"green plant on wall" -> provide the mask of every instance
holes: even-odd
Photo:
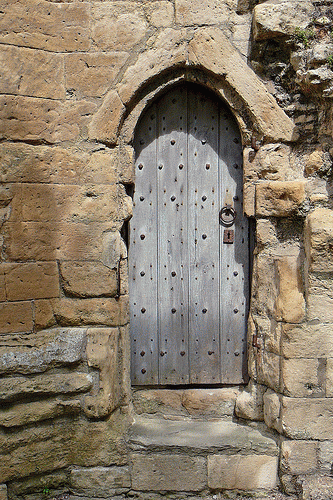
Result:
[[[333,55],[329,55],[327,59],[327,63],[329,68],[332,70],[333,70]]]
[[[50,492],[50,489],[46,487],[44,487],[42,491],[43,495],[48,496]]]
[[[311,40],[315,37],[315,33],[313,29],[309,28],[305,29],[301,29],[300,27],[296,27],[294,35],[297,42],[303,44],[305,48],[308,47],[310,40]]]

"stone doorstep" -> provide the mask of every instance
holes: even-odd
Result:
[[[154,451],[165,452],[176,451],[182,453],[195,452],[195,454],[205,454],[220,452],[231,454],[262,454],[276,456],[279,452],[277,443],[273,436],[252,427],[221,419],[217,419],[205,421],[196,419],[185,418],[174,420],[168,420],[163,418],[147,417],[135,415],[128,439],[130,448],[134,451],[140,450],[149,452]]]
[[[152,417],[135,416],[129,438],[129,445],[131,449],[131,478],[133,491],[161,491],[188,492],[237,490],[242,491],[271,491],[278,487],[278,446],[274,439],[251,427],[220,419],[207,421],[192,420],[188,418],[174,420]]]

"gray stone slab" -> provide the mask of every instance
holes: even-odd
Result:
[[[208,421],[184,419],[178,420],[168,420],[161,418],[150,418],[139,416],[135,416],[135,420],[132,426],[129,439],[132,449],[141,450],[161,451],[170,449],[187,452],[192,450],[196,452],[204,451],[213,452],[218,451],[251,453],[249,452],[263,453],[271,455],[278,455],[278,448],[276,442],[271,436],[251,427],[220,419]]]

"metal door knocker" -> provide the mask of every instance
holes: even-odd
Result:
[[[230,204],[227,204],[220,210],[219,215],[219,219],[221,224],[228,227],[234,224],[237,214],[235,210]]]

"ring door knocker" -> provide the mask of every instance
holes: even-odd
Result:
[[[235,210],[230,204],[226,203],[224,207],[220,210],[219,214],[219,218],[220,224],[228,228],[234,224],[237,214]],[[233,244],[234,242],[234,230],[230,229],[225,229],[223,235],[223,243],[228,244]]]

